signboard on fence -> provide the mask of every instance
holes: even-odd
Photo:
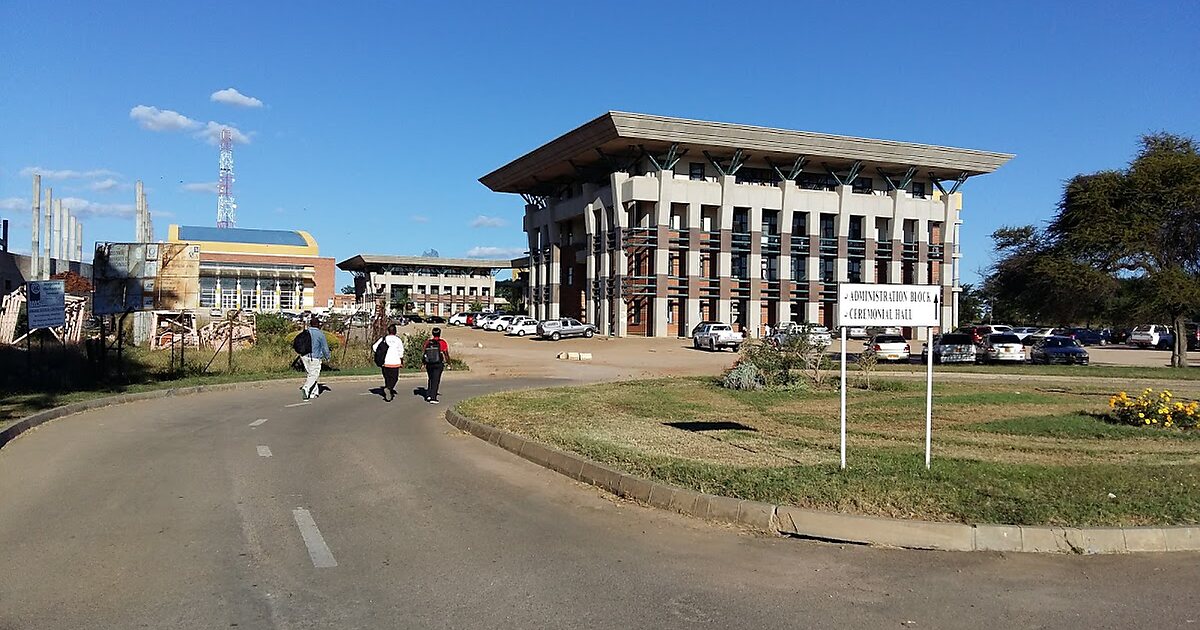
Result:
[[[912,327],[937,326],[939,321],[940,286],[934,285],[844,284],[839,286],[838,313],[838,326],[889,326]]]
[[[47,281],[31,281],[27,283],[27,302],[28,324],[29,329],[52,328],[65,326],[65,282],[61,280],[51,280]]]
[[[181,243],[102,243],[97,245],[93,265],[93,313],[97,315],[118,314],[128,311],[171,310],[193,310],[199,307],[199,246]]]

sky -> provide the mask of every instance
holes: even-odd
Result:
[[[1046,222],[1052,215],[1064,182],[1075,174],[1122,167],[1132,158],[1140,134],[1164,130],[1200,138],[1200,2],[897,2],[732,4],[694,0],[686,4],[545,2],[70,2],[7,0],[0,4],[0,216],[11,220],[11,250],[29,252],[31,171],[82,216],[86,242],[133,239],[133,182],[144,181],[158,238],[165,238],[168,224],[214,225],[218,161],[215,130],[226,124],[237,130],[234,153],[239,227],[308,230],[324,255],[342,260],[358,253],[417,254],[432,248],[444,256],[512,257],[524,250],[521,198],[488,191],[477,178],[606,111],[618,110],[1016,153],[997,173],[970,179],[963,187],[963,281],[973,283],[992,258],[990,235],[998,226]]]

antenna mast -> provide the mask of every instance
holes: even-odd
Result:
[[[236,205],[232,192],[232,185],[234,181],[233,167],[232,134],[230,128],[222,128],[220,135],[217,222],[217,228],[234,228],[236,223]]]

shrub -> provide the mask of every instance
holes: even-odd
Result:
[[[753,363],[742,361],[724,375],[721,383],[724,388],[742,391],[761,390],[765,385],[762,370]]]
[[[288,319],[277,313],[258,313],[256,316],[256,331],[258,335],[263,336],[283,335],[296,329],[296,326]]]
[[[1136,397],[1131,397],[1123,391],[1111,397],[1109,403],[1113,418],[1119,423],[1136,426],[1158,426],[1166,428],[1177,427],[1183,429],[1196,429],[1200,421],[1200,401],[1175,401],[1170,390],[1163,390],[1156,395],[1152,389],[1148,388]]]
[[[417,369],[421,368],[423,351],[426,342],[432,337],[428,331],[419,329],[411,333],[403,335],[404,351],[404,367]],[[446,363],[446,369],[453,371],[463,371],[469,369],[466,363],[458,358],[453,357]]]

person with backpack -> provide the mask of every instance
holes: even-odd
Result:
[[[450,359],[447,342],[441,338],[441,329],[436,327],[432,329],[432,337],[424,343],[422,355],[422,362],[428,374],[428,382],[425,392],[425,401],[431,404],[440,404],[438,398],[440,382],[445,365]]]
[[[293,340],[293,349],[300,355],[300,359],[307,375],[304,385],[300,387],[304,400],[308,400],[318,397],[320,393],[319,378],[324,360],[328,360],[332,356],[324,333],[319,327],[320,322],[318,317],[314,315],[310,319],[309,327],[299,333]]]
[[[403,342],[397,335],[397,325],[392,323],[387,326],[387,334],[376,341],[372,347],[374,354],[374,362],[381,368],[384,381],[383,396],[385,401],[390,402],[395,399],[396,393],[395,386],[397,382],[400,370],[403,366],[403,359],[405,350]]]

